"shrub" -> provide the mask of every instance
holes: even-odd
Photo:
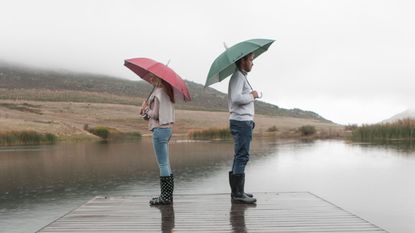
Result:
[[[86,130],[91,133],[99,137],[100,137],[105,140],[108,139],[108,138],[110,134],[110,130],[108,128],[104,127],[100,127],[90,128],[88,126]]]
[[[265,131],[269,132],[273,132],[278,131],[278,128],[275,126],[271,126],[273,127],[270,127]]]
[[[302,136],[308,136],[312,135],[316,133],[316,128],[314,126],[308,125],[306,125],[299,128],[300,133],[301,131]]]
[[[104,140],[127,140],[138,139],[142,136],[140,132],[121,132],[116,129],[112,128],[99,126],[92,128],[85,124],[84,127],[85,130],[103,139]]]

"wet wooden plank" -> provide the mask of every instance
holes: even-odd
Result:
[[[229,194],[187,195],[175,195],[174,205],[168,206],[152,207],[148,205],[149,196],[96,197],[37,232],[57,233],[86,232],[90,233],[97,232],[217,232],[337,232],[362,232],[366,233],[377,232],[387,232],[373,224],[326,201],[308,192],[297,192],[295,193],[256,193],[259,202],[255,205],[231,204]]]

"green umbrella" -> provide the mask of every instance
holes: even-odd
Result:
[[[229,48],[226,48],[226,51],[219,55],[212,64],[209,71],[205,85],[206,87],[217,82],[219,82],[231,75],[235,71],[236,67],[235,62],[242,58],[250,53],[253,53],[255,58],[267,50],[274,40],[266,39],[252,39],[245,41],[241,42]]]

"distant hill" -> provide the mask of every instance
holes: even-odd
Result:
[[[411,108],[413,109],[408,109],[402,112],[395,115],[388,119],[383,121],[383,123],[391,123],[400,120],[410,118],[415,120],[415,108]]]
[[[138,97],[142,99],[147,97],[152,87],[147,83],[138,79],[134,81],[103,75],[37,69],[16,65],[12,65],[0,62],[0,89],[7,90],[13,89],[16,93],[23,90],[48,90],[57,92],[62,91],[76,91],[76,93],[95,93],[112,95],[110,98],[96,98],[93,100],[88,99],[88,101],[101,102],[105,103],[117,101],[117,98],[112,98],[113,96],[132,99]],[[176,106],[180,109],[212,111],[227,111],[227,95],[212,88],[208,88],[204,89],[203,85],[190,81],[186,81],[193,100],[188,103],[178,102]],[[299,118],[316,119],[323,122],[330,122],[316,113],[299,109],[286,109],[267,103],[258,100],[255,105],[256,113],[268,115],[294,117]],[[21,97],[33,100],[42,100],[41,93],[37,95],[28,97]],[[82,102],[82,98],[69,97],[68,101],[78,102]],[[139,104],[138,99],[137,102],[129,100],[130,101],[118,103]],[[0,95],[0,98],[11,98],[6,95]]]

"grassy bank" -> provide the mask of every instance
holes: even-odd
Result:
[[[49,133],[40,133],[33,131],[10,131],[8,132],[0,132],[0,145],[29,145],[48,144],[52,144],[56,142],[57,141],[57,137],[53,134]]]
[[[138,139],[142,137],[141,133],[137,132],[121,132],[116,129],[108,127],[101,126],[93,127],[92,128],[85,124],[84,129],[94,135],[99,137],[103,140],[131,140]]]
[[[379,141],[402,140],[415,140],[415,120],[406,119],[404,120],[400,120],[396,122],[392,123],[375,124],[369,125],[365,125],[355,128],[352,132],[352,139],[359,141]]]
[[[262,137],[285,138],[290,138],[313,139],[343,138],[342,134],[338,130],[322,129],[317,131],[316,127],[311,125],[305,125],[296,129],[286,130],[280,130],[275,126],[270,127],[265,130],[259,130],[253,131],[253,137]],[[206,129],[194,130],[189,131],[187,135],[191,139],[200,140],[223,139],[231,139],[232,137],[229,128],[210,128]]]
[[[194,130],[189,132],[188,135],[189,138],[197,140],[210,139],[227,139],[231,138],[231,134],[229,129],[227,128],[208,128],[210,129],[200,130]]]
[[[101,139],[105,140],[139,138],[141,134],[149,134],[148,127],[148,122],[138,116],[138,107],[134,105],[122,104],[63,102],[4,100],[0,100],[0,130],[4,132],[29,130],[44,133],[51,133],[59,137],[58,141],[80,141]],[[195,111],[177,109],[173,133],[179,135],[187,135],[192,131],[199,131],[190,133],[192,138],[215,138],[228,140],[231,136],[228,131],[229,112]],[[296,138],[303,137],[298,129],[302,126],[310,125],[316,127],[317,133],[310,135],[319,137],[325,132],[333,132],[342,131],[343,127],[335,124],[322,122],[314,120],[288,117],[277,117],[257,114],[256,119],[256,124],[253,134],[257,136],[271,136],[277,138]],[[91,132],[85,129],[86,124],[93,128]]]

